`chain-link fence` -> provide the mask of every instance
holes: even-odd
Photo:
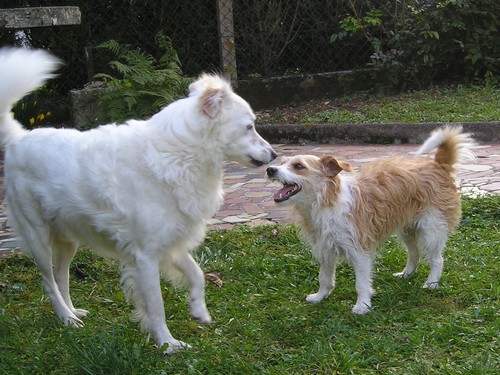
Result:
[[[369,60],[370,50],[366,44],[335,44],[330,43],[331,36],[338,27],[338,21],[348,13],[347,1],[304,0],[279,0],[275,1],[257,0],[255,1],[234,1],[234,10],[236,50],[238,68],[238,77],[245,78],[255,76],[267,77],[294,74],[315,73],[351,69],[365,65]]]
[[[0,46],[19,44],[50,50],[67,63],[59,77],[48,84],[48,93],[66,97],[69,90],[82,88],[98,73],[116,74],[108,64],[117,57],[106,48],[97,48],[104,42],[115,40],[121,47],[126,45],[159,59],[164,53],[157,43],[158,32],[168,37],[177,53],[184,76],[194,77],[205,71],[224,73],[234,81],[239,80],[348,70],[371,66],[379,84],[398,88],[421,87],[444,80],[466,81],[473,80],[499,84],[500,44],[496,32],[499,26],[500,4],[499,0],[466,0],[460,1],[436,0],[189,0],[2,0],[0,4]],[[36,18],[34,9],[45,9],[56,6],[77,7],[81,18],[69,26],[51,26],[51,19],[44,20],[44,27],[9,27],[5,14],[13,13],[12,8],[25,8],[25,20]]]
[[[5,44],[24,43],[39,48],[48,48],[65,61],[66,66],[57,83],[61,92],[81,87],[92,78],[94,73],[107,71],[110,56],[95,47],[107,40],[114,39],[123,44],[129,44],[155,56],[159,54],[154,37],[160,31],[171,38],[180,59],[184,74],[194,76],[203,71],[224,71],[222,58],[224,51],[229,51],[229,58],[235,54],[235,67],[238,79],[277,76],[290,74],[323,72],[355,68],[364,65],[369,59],[369,50],[365,44],[330,44],[330,38],[340,19],[348,10],[347,1],[303,0],[256,0],[252,1],[234,0],[193,0],[189,1],[173,0],[82,0],[3,0],[1,8],[8,8],[50,6],[79,6],[82,15],[81,24],[69,26],[44,27],[21,30],[0,29],[0,43]],[[227,30],[228,20],[233,29]]]

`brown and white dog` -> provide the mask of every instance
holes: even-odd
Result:
[[[426,154],[437,148],[434,160],[421,158],[405,158],[395,155],[388,159],[371,162],[363,166],[358,174],[350,173],[352,166],[329,155],[322,156],[300,155],[286,159],[282,165],[268,167],[267,176],[282,183],[284,187],[274,194],[275,203],[292,205],[301,237],[310,245],[314,256],[320,263],[319,282],[320,286],[318,292],[307,296],[307,302],[317,303],[328,297],[334,287],[336,262],[339,257],[345,257],[354,267],[356,279],[357,301],[352,311],[357,314],[367,314],[371,309],[372,283],[371,274],[375,247],[395,231],[408,252],[407,264],[403,271],[393,275],[406,278],[415,271],[420,257],[424,257],[430,264],[430,272],[423,288],[437,288],[443,268],[443,251],[449,235],[458,224],[461,214],[461,200],[454,181],[455,164],[466,158],[473,158],[472,148],[474,143],[469,134],[462,133],[461,127],[444,127],[433,132],[429,139],[422,145],[417,154]]]

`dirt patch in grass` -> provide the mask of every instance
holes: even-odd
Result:
[[[256,123],[258,125],[297,124],[307,122],[309,117],[317,116],[323,112],[338,110],[347,110],[351,112],[360,111],[362,106],[370,104],[376,105],[379,100],[366,96],[359,96],[347,99],[343,98],[324,99],[313,100],[305,102],[291,104],[277,107],[273,109],[267,110],[256,111],[257,118]]]

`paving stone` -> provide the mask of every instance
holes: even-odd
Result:
[[[244,180],[243,182],[236,183],[228,187],[230,188],[227,189],[237,189],[244,185],[245,184]]]
[[[261,213],[263,212],[263,208],[261,205],[254,203],[243,203],[242,205],[243,211],[249,214],[256,214]]]
[[[246,192],[245,195],[246,197],[253,198],[260,198],[269,196],[269,192],[262,192],[256,191],[252,191],[250,192]]]
[[[469,164],[471,165],[461,165],[460,168],[462,170],[469,170],[474,172],[478,172],[490,170],[493,168],[489,165]]]
[[[207,225],[214,225],[223,223],[220,219],[214,218],[212,218],[207,221]]]
[[[226,209],[219,211],[215,216],[219,218],[224,217],[238,215],[241,211],[240,209]]]
[[[499,192],[500,190],[500,182],[494,182],[496,183],[482,185],[481,188],[482,189],[491,192]]]
[[[248,218],[244,218],[240,216],[227,216],[229,217],[224,217],[222,220],[227,223],[233,224],[238,223],[245,223],[251,220]]]
[[[233,198],[226,198],[225,201],[225,205],[227,206],[244,203],[248,201],[246,197],[240,195],[240,196]]]
[[[267,183],[270,181],[266,178],[262,178],[258,177],[260,178],[254,178],[249,180],[248,182],[251,183]]]
[[[261,182],[257,183],[253,182],[249,182],[244,185],[246,189],[255,190],[264,188],[269,184],[267,183]]]

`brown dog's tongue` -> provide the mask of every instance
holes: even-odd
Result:
[[[296,187],[295,185],[287,185],[278,191],[274,193],[274,201],[277,202],[281,202],[287,200],[292,194]]]

